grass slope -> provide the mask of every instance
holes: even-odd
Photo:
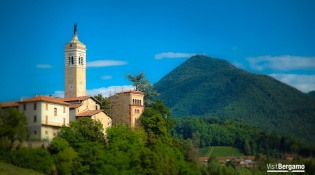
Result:
[[[238,157],[242,157],[245,155],[242,153],[236,148],[228,146],[212,146],[214,147],[209,147],[200,149],[199,151],[199,155],[202,156],[211,157],[209,156],[216,157],[224,157],[231,156]]]
[[[163,101],[171,110],[174,117],[193,116],[212,116],[232,119],[267,130],[271,130],[282,134],[289,135],[301,138],[311,143],[315,143],[315,99],[309,95],[301,92],[269,76],[253,74],[235,67],[227,61],[219,59],[211,58],[205,56],[197,55],[189,59],[181,65],[176,68],[154,85],[154,88],[160,93],[160,97]]]
[[[217,157],[224,157],[228,156],[241,157],[245,155],[241,153],[237,148],[226,146],[216,146],[211,148],[212,149],[210,155],[210,156]]]
[[[30,169],[26,169],[22,168],[9,164],[1,162],[0,163],[0,175],[44,175],[44,174],[34,171]]]

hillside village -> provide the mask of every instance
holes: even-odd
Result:
[[[72,39],[69,43],[65,44],[64,55],[65,76],[64,89],[64,98],[36,95],[33,97],[11,102],[1,102],[0,105],[3,109],[15,108],[24,113],[27,119],[28,125],[28,140],[40,140],[51,141],[58,133],[59,129],[63,126],[69,126],[70,122],[82,117],[88,117],[95,120],[99,120],[102,124],[105,132],[107,128],[112,126],[113,122],[122,122],[134,128],[136,122],[144,110],[144,93],[139,91],[125,91],[117,93],[109,97],[110,105],[110,114],[106,114],[101,108],[101,104],[98,100],[91,96],[86,96],[86,45],[79,41],[77,31],[76,25],[75,25]]]

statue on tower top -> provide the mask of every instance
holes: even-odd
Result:
[[[74,35],[78,34],[77,33],[77,24],[74,24]]]

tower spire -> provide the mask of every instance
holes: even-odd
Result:
[[[75,22],[74,27],[74,35],[78,34],[77,33],[77,24]]]

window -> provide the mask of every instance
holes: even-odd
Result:
[[[35,135],[37,135],[37,131],[35,129],[34,134]]]
[[[73,55],[71,58],[71,64],[74,64]]]
[[[57,116],[57,108],[54,108],[54,116]]]
[[[63,120],[63,125],[65,125],[66,121],[64,117]]]
[[[23,107],[23,109],[26,110],[26,104],[24,102]]]
[[[34,103],[34,110],[38,109],[37,108],[37,103]]]
[[[63,113],[67,112],[66,111],[66,107],[64,105],[63,107]]]
[[[48,103],[46,103],[46,110],[48,110]]]
[[[45,131],[45,134],[48,135],[48,131]]]
[[[68,59],[68,63],[70,66],[70,56]]]
[[[33,120],[35,122],[37,122],[37,116],[35,114]]]
[[[48,116],[46,114],[45,123],[48,124]]]
[[[56,135],[56,133],[53,133],[54,138]]]

